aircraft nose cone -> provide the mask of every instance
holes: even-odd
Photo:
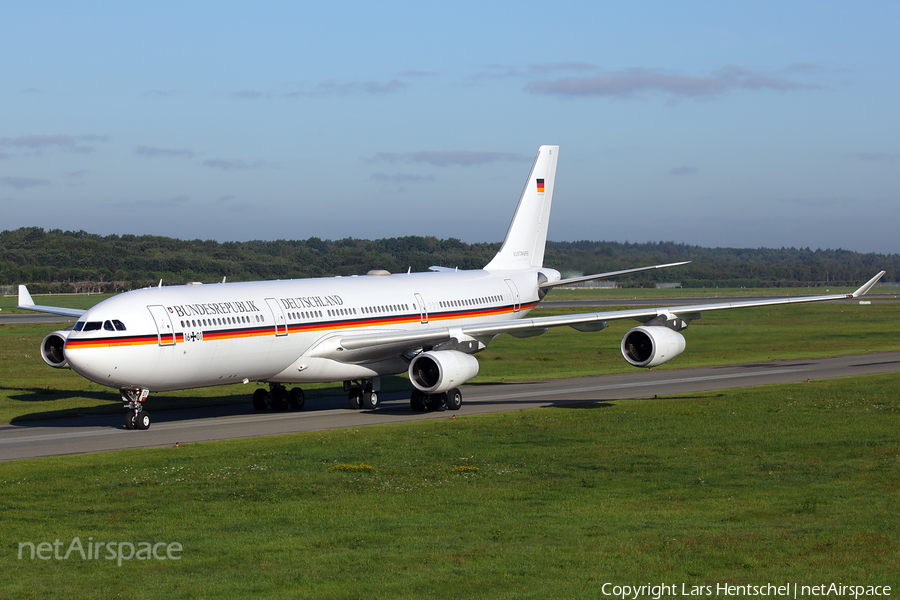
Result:
[[[88,338],[74,338],[70,336],[67,340],[64,349],[64,354],[69,365],[76,373],[89,380],[102,385],[113,387],[118,387],[119,383],[115,381],[114,375],[116,371],[116,348],[98,346],[98,342]]]

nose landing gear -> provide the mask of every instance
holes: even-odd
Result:
[[[149,428],[151,421],[149,415],[143,411],[143,403],[149,395],[149,389],[144,388],[140,389],[123,389],[119,391],[126,410],[126,414],[125,423],[126,429],[132,430],[136,429],[145,430]]]

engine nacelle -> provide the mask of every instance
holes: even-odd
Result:
[[[480,367],[476,357],[454,350],[424,352],[416,356],[411,362],[408,370],[410,381],[420,391],[427,394],[442,393],[461,385],[477,375]]]
[[[69,366],[65,357],[64,348],[67,338],[70,332],[69,330],[60,330],[49,334],[42,340],[40,348],[41,356],[45,363],[54,368],[68,368]]]
[[[621,350],[623,356],[632,366],[650,368],[662,364],[681,354],[686,348],[685,338],[679,333],[664,326],[639,326],[626,333],[621,342]]]

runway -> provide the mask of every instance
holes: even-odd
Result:
[[[458,412],[412,413],[409,407],[408,395],[384,394],[379,409],[372,411],[349,410],[345,396],[310,400],[301,412],[256,412],[250,404],[232,406],[164,411],[152,411],[152,398],[147,404],[153,423],[148,431],[125,430],[123,415],[95,417],[91,416],[49,421],[34,421],[0,426],[0,460],[6,460],[138,448],[158,447],[196,442],[433,419],[440,419],[583,402],[611,401],[677,394],[694,393],[775,383],[785,383],[882,373],[900,372],[900,352],[678,370],[637,370],[615,375],[534,382],[472,385],[463,386],[464,404]]]

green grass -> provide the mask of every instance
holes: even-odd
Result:
[[[423,598],[598,598],[603,584],[684,583],[690,585],[840,582],[900,586],[900,403],[896,391],[900,376],[894,374],[654,399],[593,404],[163,448],[0,463],[0,595],[12,598]],[[138,561],[18,560],[18,543],[62,540],[66,546],[74,537],[113,542],[177,542],[183,545],[181,561]]]
[[[684,354],[659,368],[666,369],[889,351],[900,351],[900,338],[891,324],[897,322],[900,304],[875,301],[872,305],[844,304],[800,305],[713,312],[694,322],[685,333],[687,348]],[[60,326],[41,324],[37,325],[0,325],[0,421],[53,418],[83,414],[120,414],[122,410],[117,391],[94,384],[67,370],[50,369],[40,358],[39,345],[44,336]],[[474,383],[532,380],[608,374],[630,370],[619,352],[620,339],[637,322],[613,322],[607,330],[597,333],[581,333],[566,327],[552,329],[540,337],[524,339],[501,336],[479,355],[480,371]],[[254,385],[231,385],[151,395],[148,410],[249,402]],[[341,383],[304,386],[309,398],[343,394]],[[381,381],[385,391],[411,389],[405,377],[387,377]],[[562,314],[570,311],[539,310],[534,315]]]

